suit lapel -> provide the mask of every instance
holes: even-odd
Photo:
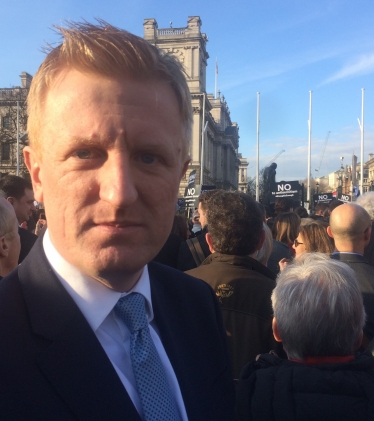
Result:
[[[175,271],[170,272],[168,269],[149,263],[149,271],[151,284],[152,302],[154,312],[155,322],[162,342],[178,381],[189,420],[204,419],[202,415],[207,407],[209,408],[212,391],[215,386],[215,381],[227,367],[223,365],[225,360],[222,354],[222,348],[216,349],[217,342],[207,340],[206,335],[209,331],[204,325],[212,326],[212,320],[206,320],[201,316],[199,311],[195,311],[194,301],[195,297],[199,302],[199,297],[192,296],[186,290],[187,282],[180,282],[175,275]],[[213,302],[206,302],[207,309],[211,306]]]
[[[183,336],[183,326],[185,322],[180,318],[183,313],[180,309],[180,302],[177,298],[171,299],[163,284],[159,282],[158,278],[150,270],[152,300],[155,322],[162,342],[178,381],[186,410],[189,419],[193,419],[198,410],[195,397],[198,392],[195,388],[191,388],[192,381],[196,367],[187,365],[191,358],[188,354],[191,346],[186,337]]]
[[[106,354],[91,328],[77,306],[58,280],[49,265],[42,248],[42,242],[39,241],[19,268],[19,277],[30,319],[32,329],[35,334],[48,340],[49,344],[37,358],[36,363],[41,371],[47,378],[52,386],[79,420],[115,420],[122,419],[140,421],[140,417]]]

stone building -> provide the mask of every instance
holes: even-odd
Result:
[[[238,157],[238,158],[240,162],[239,166],[238,181],[238,190],[242,192],[246,193],[248,192],[248,188],[247,169],[249,164],[246,158],[243,158],[241,154],[239,152]]]
[[[175,55],[184,66],[191,95],[193,111],[193,123],[190,154],[192,161],[184,179],[180,186],[180,196],[183,197],[188,177],[191,171],[196,170],[196,184],[209,184],[227,190],[238,188],[238,175],[240,162],[238,157],[239,135],[239,128],[237,123],[231,121],[230,112],[224,96],[219,95],[216,99],[212,94],[206,94],[206,69],[209,56],[206,49],[207,36],[200,30],[202,23],[198,16],[189,16],[186,28],[171,28],[159,29],[155,18],[144,19],[144,38],[151,43],[171,54]],[[206,123],[208,123],[205,135],[204,130]]]
[[[343,161],[341,158],[341,164],[340,169],[320,178],[316,178],[316,182],[318,182],[320,186],[324,185],[323,190],[325,192],[341,192],[343,194],[355,196],[355,186],[359,187],[360,183],[361,162],[357,162],[355,155],[352,159],[352,165],[343,165]],[[368,162],[364,162],[363,188],[361,194],[365,193],[370,190],[374,190],[374,154],[370,153]]]
[[[27,123],[26,100],[32,78],[32,76],[23,71],[20,76],[21,80],[21,86],[9,88],[0,88],[0,176],[4,176],[8,174],[17,174],[17,134],[19,137],[19,176],[28,177],[28,171],[24,163],[23,158],[22,150],[26,143],[27,139],[25,135]]]
[[[173,28],[159,29],[155,19],[144,19],[144,38],[154,45],[176,56],[184,66],[191,95],[193,111],[193,123],[190,147],[191,164],[180,186],[180,197],[183,197],[188,177],[191,171],[196,170],[196,184],[203,184],[214,185],[225,190],[238,189],[239,182],[241,192],[245,187],[241,181],[239,170],[245,173],[244,179],[246,180],[246,166],[243,158],[239,159],[238,151],[239,143],[239,126],[231,120],[229,108],[224,96],[219,93],[217,97],[206,92],[206,69],[209,56],[206,49],[207,36],[200,30],[202,23],[198,16],[189,16],[186,28]],[[23,162],[22,148],[26,143],[22,134],[26,132],[27,117],[26,112],[26,100],[32,76],[25,72],[21,72],[21,86],[9,88],[0,89],[0,171],[1,175],[10,174],[16,174],[17,168],[16,158],[17,138],[18,131],[20,138],[20,176],[27,176],[28,172]],[[17,131],[17,107],[19,115],[19,123]],[[203,160],[203,172],[200,165]],[[207,125],[205,133],[203,128]]]

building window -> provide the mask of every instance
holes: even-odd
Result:
[[[366,193],[368,191],[368,187],[364,186],[363,188],[363,192]]]
[[[11,120],[10,115],[5,115],[7,116],[3,116],[2,120],[2,124],[3,128],[9,129],[11,126]]]
[[[1,146],[1,156],[2,160],[9,160],[10,158],[10,143],[2,143]]]

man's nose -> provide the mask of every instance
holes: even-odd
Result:
[[[137,200],[138,194],[136,186],[136,182],[131,165],[130,159],[122,153],[117,153],[109,157],[105,164],[101,169],[100,180],[100,199],[109,203],[116,208],[125,208],[133,203]]]

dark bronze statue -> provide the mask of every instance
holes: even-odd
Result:
[[[265,168],[263,175],[264,192],[266,193],[270,192],[270,186],[275,183],[276,172],[277,164],[273,162],[270,166]]]

